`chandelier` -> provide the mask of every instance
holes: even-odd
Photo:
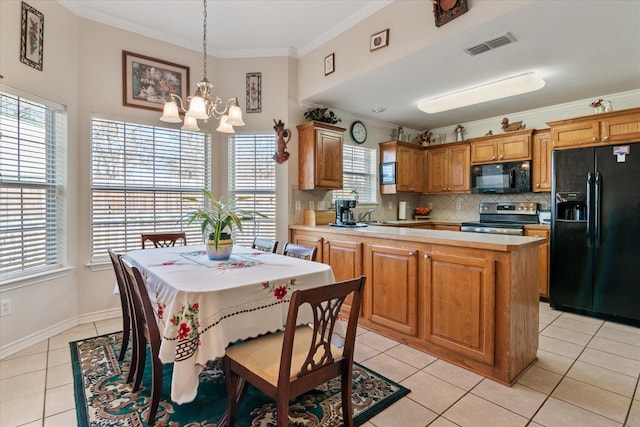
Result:
[[[197,85],[195,93],[187,98],[187,108],[183,105],[183,101],[178,95],[171,93],[171,99],[165,103],[161,121],[179,124],[182,120],[179,115],[179,109],[186,113],[182,129],[192,131],[200,131],[196,120],[201,119],[207,121],[211,116],[215,119],[220,119],[220,124],[216,130],[225,133],[235,133],[233,126],[241,126],[245,125],[242,119],[242,112],[238,104],[237,98],[230,98],[225,104],[220,97],[216,96],[212,99],[208,98],[212,93],[213,85],[207,80],[207,0],[204,0],[203,29],[203,79]]]

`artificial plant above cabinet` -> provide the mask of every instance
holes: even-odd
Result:
[[[343,136],[345,129],[331,124],[315,121],[309,121],[297,126],[298,132],[299,154],[299,190],[327,189],[342,189],[343,185]]]
[[[425,160],[424,153],[425,147],[415,144],[398,141],[388,141],[379,143],[380,149],[380,162],[384,165],[394,164],[395,174],[395,179],[392,179],[393,183],[383,184],[381,180],[380,190],[381,194],[394,194],[400,192],[422,193],[424,189],[424,166]]]

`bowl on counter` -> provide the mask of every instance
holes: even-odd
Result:
[[[427,216],[432,212],[431,208],[419,206],[413,210],[414,216],[414,218],[422,217],[426,217]]]

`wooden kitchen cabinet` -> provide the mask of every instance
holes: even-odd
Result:
[[[365,251],[365,260],[367,275],[367,281],[365,286],[364,315],[370,322],[395,331],[407,336],[417,337],[417,311],[418,297],[417,293],[418,277],[417,249],[409,249],[382,244],[367,244]]]
[[[361,325],[381,334],[504,384],[511,384],[536,360],[539,320],[538,267],[539,241],[514,244],[477,242],[466,238],[467,233],[444,233],[428,230],[414,230],[408,233],[406,228],[382,227],[378,230],[340,229],[324,226],[289,225],[291,240],[330,242],[325,247],[326,261],[334,265],[335,257],[346,257],[345,264],[333,267],[337,275],[356,273],[346,263],[356,264],[359,246],[362,254],[362,271],[366,278]]]
[[[640,108],[630,109],[551,122],[546,123],[551,127],[551,136],[554,149],[578,148],[582,147],[608,145],[620,142],[630,142],[640,140]]]
[[[427,148],[417,145],[399,141],[387,141],[379,144],[380,148],[380,163],[396,162],[396,183],[392,184],[380,185],[381,194],[395,194],[399,192],[403,192],[422,193],[424,188],[424,150]]]
[[[550,230],[548,226],[525,226],[524,236],[535,236],[545,238],[545,243],[539,246],[539,256],[538,261],[539,279],[538,288],[541,299],[548,300],[549,294],[549,280],[550,248]]]
[[[496,163],[500,162],[526,160],[531,159],[531,143],[533,130],[522,130],[498,135],[493,135],[470,139],[469,141],[471,149],[471,164]]]
[[[322,262],[331,266],[336,281],[343,281],[358,277],[363,274],[362,262],[363,258],[362,248],[363,244],[361,242],[357,242],[342,240],[336,237],[324,239],[323,246],[323,257]],[[352,296],[350,295],[344,300],[343,307],[344,315],[347,316],[350,311]]]
[[[426,189],[425,193],[429,194],[450,193],[470,193],[470,145],[467,143],[456,143],[441,147],[437,146],[426,149]]]
[[[423,258],[424,293],[420,303],[427,309],[421,311],[421,324],[422,338],[429,342],[487,364],[494,364],[495,318],[495,260],[438,252],[426,254]]]
[[[343,140],[345,128],[317,121],[309,121],[297,126],[298,132],[299,154],[299,171],[299,190],[328,189],[342,189],[343,183]]]
[[[551,139],[551,133],[549,128],[542,130],[535,130],[533,137],[532,148],[532,192],[551,192],[551,178],[552,170],[551,166],[553,146]]]

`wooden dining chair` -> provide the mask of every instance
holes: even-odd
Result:
[[[254,238],[252,245],[252,248],[265,252],[276,253],[278,245],[278,241],[276,240],[260,238]]]
[[[314,246],[313,248],[305,246],[295,244],[291,243],[286,243],[283,250],[283,255],[303,259],[313,261],[315,261],[316,257],[316,249]]]
[[[121,264],[132,295],[132,303],[135,323],[134,329],[138,338],[134,341],[136,357],[135,367],[132,360],[131,369],[135,376],[132,392],[138,392],[146,364],[146,351],[148,342],[151,352],[152,374],[152,383],[150,401],[148,410],[147,423],[153,425],[156,415],[162,390],[162,363],[159,358],[161,339],[154,312],[143,277],[137,267],[130,265],[121,259]]]
[[[129,344],[129,340],[132,333],[132,310],[129,292],[128,292],[123,271],[120,261],[121,256],[110,250],[108,250],[109,255],[113,266],[116,278],[121,305],[122,311],[122,321],[123,319],[121,348],[118,358],[119,362],[123,360]]]
[[[187,246],[186,233],[182,232],[159,232],[157,233],[141,233],[141,238],[142,248],[145,249],[145,242],[151,241],[153,243],[155,248],[166,247],[173,247],[178,240],[182,240],[182,244]]]
[[[224,359],[224,365],[227,382],[228,425],[234,427],[240,398],[246,385],[245,380],[276,401],[276,426],[288,426],[289,401],[333,378],[340,377],[343,421],[345,427],[353,427],[352,380],[352,369],[356,331],[365,276],[350,280],[293,292],[288,311],[285,330],[246,341],[228,347]],[[330,343],[334,329],[339,320],[340,309],[345,298],[351,293],[353,297],[342,351]],[[307,325],[296,326],[299,307],[309,303],[314,318],[312,328]]]

